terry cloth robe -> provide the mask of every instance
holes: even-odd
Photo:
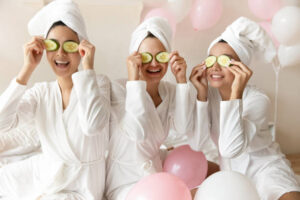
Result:
[[[221,170],[231,170],[239,172],[248,176],[254,183],[262,200],[273,200],[277,199],[286,192],[295,191],[300,191],[300,188],[295,178],[295,176],[288,162],[285,157],[281,152],[278,144],[272,141],[272,137],[268,125],[270,117],[270,100],[263,92],[253,86],[247,86],[244,91],[242,99],[223,101],[217,89],[209,87],[208,94],[208,102],[196,101],[195,127],[194,134],[190,139],[191,146],[196,150],[200,150],[205,151],[204,146],[211,136],[219,153],[219,158]]]
[[[0,168],[0,196],[7,197],[13,197],[16,199],[32,199],[42,195],[42,199],[72,199],[82,199],[97,200],[102,199],[105,182],[105,148],[107,147],[110,110],[110,82],[105,76],[99,75],[98,78],[93,70],[85,70],[72,74],[73,86],[69,103],[66,109],[63,110],[61,91],[58,82],[49,82],[37,83],[30,89],[23,85],[18,84],[14,78],[11,83],[0,98],[0,131],[7,131],[21,124],[25,124],[33,119],[40,138],[43,153],[21,164],[18,163]],[[20,176],[15,176],[15,174],[24,175],[24,179]],[[32,168],[36,170],[30,172]]]
[[[155,107],[151,97],[146,90],[146,81],[129,81],[123,80],[112,83],[112,108],[110,126],[110,149],[107,164],[107,174],[106,191],[107,199],[112,200],[124,200],[132,186],[145,176],[153,173],[162,171],[162,162],[160,158],[160,147],[169,134],[185,134],[192,126],[190,119],[192,115],[196,97],[196,92],[191,84],[179,84],[173,85],[167,82],[161,81],[159,85],[159,93],[162,101],[158,107]]]

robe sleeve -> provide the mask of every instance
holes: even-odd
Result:
[[[205,148],[206,143],[209,142],[210,138],[210,133],[211,125],[209,113],[209,103],[208,101],[204,102],[196,100],[196,108],[193,114],[195,123],[194,126],[194,130],[193,130],[191,135],[189,135],[189,143],[194,150],[199,151],[203,151]]]
[[[75,92],[79,102],[79,113],[80,124],[82,129],[85,134],[90,136],[100,134],[104,127],[108,126],[109,122],[110,112],[110,83],[107,77],[101,75],[97,77],[94,70],[83,70],[72,75],[74,87]]]
[[[171,120],[171,125],[175,132],[179,134],[179,135],[183,135],[192,131],[194,121],[193,120],[193,112],[195,107],[196,93],[196,92],[194,88],[191,83],[187,83],[183,84],[176,84],[175,98],[174,101],[174,116]]]
[[[121,121],[121,128],[130,139],[135,140],[141,140],[145,139],[147,131],[152,130],[151,125],[151,115],[151,109],[148,103],[147,105],[148,98],[147,100],[146,81],[127,81],[126,86],[125,110],[125,113]]]
[[[261,131],[268,128],[269,117],[270,107],[270,101],[268,97],[262,93],[258,92],[251,92],[251,94],[246,96],[242,99],[226,101],[222,101],[220,105],[220,123],[219,148],[220,153],[222,157],[227,158],[233,158],[239,155],[248,147],[255,136],[260,134]]]
[[[23,125],[32,123],[33,118],[34,119],[37,102],[37,96],[34,88],[27,90],[27,86],[22,85],[16,82],[16,79],[13,79],[8,87],[2,94],[0,97],[0,132],[7,132],[13,129],[19,125]]]

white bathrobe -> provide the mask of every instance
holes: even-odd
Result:
[[[162,171],[162,163],[160,157],[160,147],[171,131],[174,134],[184,134],[187,130],[191,130],[192,126],[191,122],[192,110],[194,108],[196,92],[190,83],[173,85],[167,82],[161,81],[159,85],[159,93],[162,99],[161,104],[156,108],[150,96],[146,90],[146,81],[131,81],[121,80],[112,83],[112,107],[110,127],[110,150],[107,163],[107,170],[106,195],[109,200],[125,200],[127,194],[133,185],[139,181],[143,177],[153,173]]]
[[[38,135],[36,130],[34,126],[34,124],[27,124],[24,126],[18,127],[6,132],[0,132],[0,166],[1,168],[4,164],[5,165],[25,159],[41,152],[40,149],[40,143]]]
[[[41,155],[35,156],[27,160],[0,168],[0,196],[9,197],[13,199],[33,199],[43,194],[43,199],[66,199],[70,200],[81,199],[97,200],[102,199],[105,181],[105,148],[107,147],[110,110],[110,84],[108,79],[104,76],[96,76],[94,70],[86,70],[72,74],[73,85],[71,94],[69,104],[65,110],[63,110],[61,93],[58,81],[52,82],[37,83],[30,90],[25,86],[18,84],[14,78],[11,83],[0,98],[0,131],[7,131],[15,127],[20,124],[25,124],[33,119],[39,135],[43,152]]]
[[[252,86],[247,86],[244,91],[242,100],[238,100],[222,101],[221,97],[217,89],[209,87],[208,94],[208,102],[197,101],[196,106],[195,125],[194,135],[189,142],[194,149],[206,151],[204,145],[211,137],[215,145],[219,152],[219,157],[221,169],[237,171],[248,176],[254,183],[259,193],[262,200],[273,200],[277,199],[286,192],[295,191],[300,191],[299,185],[295,179],[294,174],[290,167],[288,162],[285,157],[281,152],[278,144],[272,141],[272,137],[268,127],[270,111],[270,100],[263,92]]]

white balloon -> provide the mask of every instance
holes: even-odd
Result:
[[[220,171],[208,177],[200,186],[195,196],[194,200],[260,200],[259,196],[255,188],[250,180],[245,176],[239,173],[231,171]]]
[[[290,46],[286,46],[280,45],[278,49],[278,56],[280,63],[282,67],[299,66],[300,66],[300,44],[296,44],[298,45]]]
[[[296,43],[300,42],[300,36],[299,38],[300,32],[300,8],[295,6],[286,6],[279,10],[274,16],[272,20],[272,31],[279,42],[281,44],[289,46],[289,45],[293,45]]]
[[[191,9],[193,1],[191,0],[168,0],[168,2],[165,7],[170,11],[171,11],[176,18],[176,21],[179,22],[183,20],[188,14]]]

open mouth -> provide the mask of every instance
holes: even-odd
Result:
[[[216,74],[214,74],[210,75],[211,79],[214,80],[220,80],[224,78],[224,76]]]
[[[161,69],[147,69],[147,71],[146,69],[147,73],[152,74],[159,74],[161,71]]]
[[[64,69],[65,68],[67,68],[70,62],[66,61],[63,61],[55,60],[55,63],[56,67]]]

